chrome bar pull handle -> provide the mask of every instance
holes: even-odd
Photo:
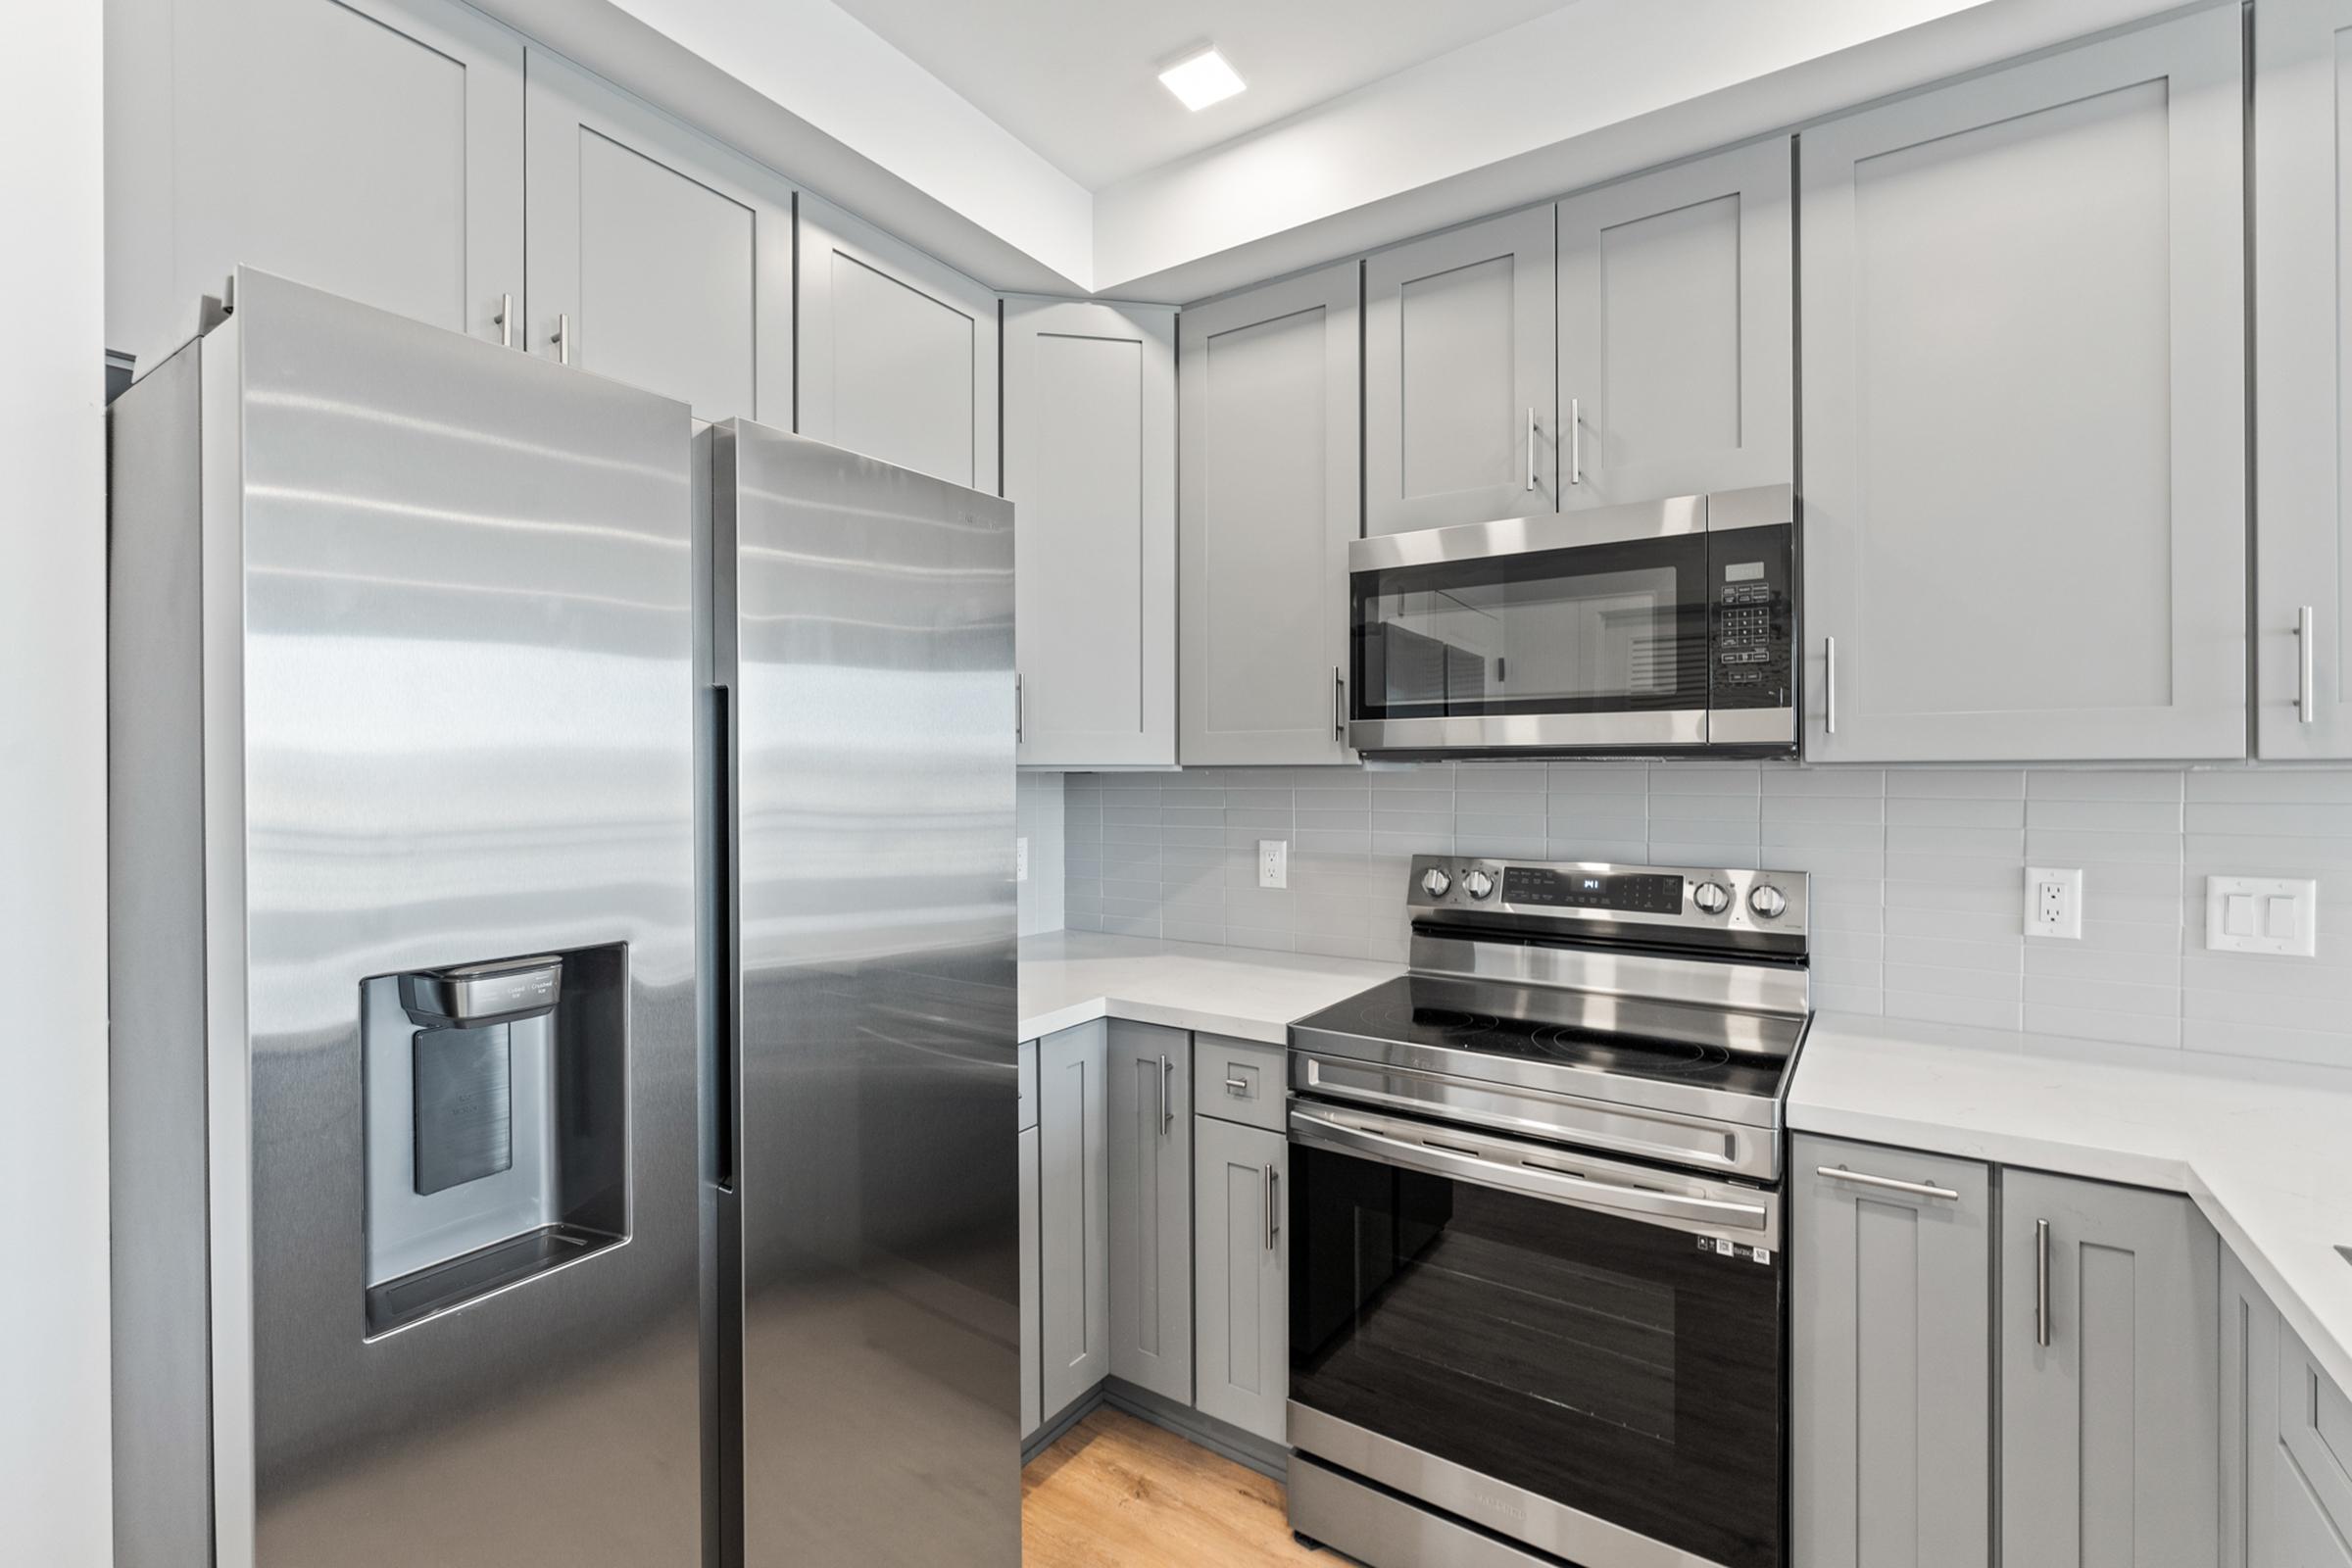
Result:
[[[1266,1234],[1265,1247],[1268,1251],[1277,1248],[1280,1231],[1279,1208],[1279,1173],[1275,1165],[1269,1164],[1265,1167],[1266,1187]]]
[[[569,366],[570,339],[567,313],[560,313],[557,327],[550,341],[558,350],[560,364]]]
[[[2035,1253],[2035,1344],[2046,1348],[2051,1345],[2049,1243],[2050,1227],[2047,1219],[2036,1219],[2034,1236]]]
[[[2298,722],[2309,725],[2316,720],[2316,622],[2314,606],[2304,606],[2299,609],[2296,631],[2297,641],[2298,680],[2296,702]]]
[[[1346,682],[1343,666],[1334,666],[1334,737],[1344,743],[1348,733],[1348,708],[1346,694]]]
[[[1830,636],[1824,638],[1824,733],[1833,736],[1837,733],[1837,703],[1836,637]]]
[[[511,293],[502,293],[500,306],[493,322],[500,328],[500,342],[502,347],[513,348],[513,305]]]
[[[1014,676],[1015,694],[1015,732],[1016,746],[1025,744],[1025,684],[1023,675],[1016,671]]]
[[[1533,405],[1527,408],[1526,452],[1526,489],[1532,493],[1538,488],[1538,449],[1537,411]]]
[[[1250,1091],[1250,1083],[1247,1080],[1229,1076],[1223,1082],[1231,1096],[1247,1098]]]
[[[1831,1167],[1817,1167],[1817,1175],[1822,1178],[1884,1191],[1945,1201],[1958,1201],[1960,1195],[1957,1191],[1926,1183],[1912,1182],[1854,1171],[1842,1166]]]
[[[1582,480],[1581,446],[1581,399],[1571,398],[1569,426],[1570,481],[1571,486],[1581,486]]]
[[[1163,1137],[1172,1129],[1173,1117],[1170,1105],[1169,1087],[1172,1074],[1172,1062],[1164,1053],[1159,1058],[1160,1077],[1159,1084],[1160,1132]]]

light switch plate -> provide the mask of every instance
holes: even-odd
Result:
[[[1288,840],[1258,840],[1258,886],[1262,889],[1287,889],[1287,861]]]
[[[2312,880],[2208,876],[2206,891],[2206,944],[2209,951],[2283,956],[2313,956],[2316,953],[2317,882]],[[2235,905],[2236,920],[2232,920],[2232,904],[2239,899],[2247,902]]]

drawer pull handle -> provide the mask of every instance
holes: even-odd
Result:
[[[1242,1098],[1249,1098],[1251,1093],[1251,1085],[1248,1080],[1229,1076],[1223,1082],[1230,1095]]]
[[[1825,1166],[1817,1168],[1817,1175],[1823,1178],[1885,1191],[1947,1201],[1957,1201],[1961,1196],[1957,1191],[1925,1183],[1910,1182],[1854,1171],[1842,1166],[1834,1167]]]

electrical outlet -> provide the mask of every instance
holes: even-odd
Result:
[[[2025,933],[2030,936],[2077,940],[2082,938],[2082,906],[2083,894],[2083,874],[2081,869],[2028,868],[2026,880]]]
[[[1266,889],[1287,889],[1288,841],[1267,839],[1258,841],[1258,887]]]
[[[1027,882],[1029,875],[1029,858],[1028,854],[1029,842],[1026,836],[1018,836],[1016,840],[1016,882]]]

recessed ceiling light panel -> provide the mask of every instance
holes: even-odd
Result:
[[[1197,112],[1242,92],[1247,85],[1231,65],[1214,46],[1210,46],[1186,57],[1159,72],[1159,79],[1190,110]]]

